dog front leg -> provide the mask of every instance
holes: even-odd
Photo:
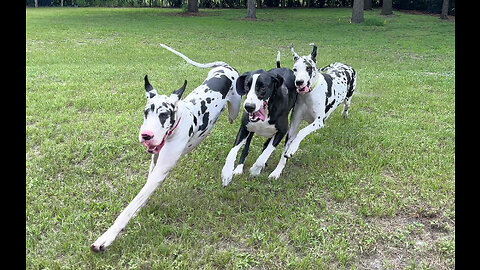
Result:
[[[270,156],[271,155],[286,133],[287,132],[277,132],[274,136],[270,141],[270,142],[259,157],[258,157],[256,161],[250,169],[250,174],[254,176],[259,175],[261,171],[265,166],[266,163]]]
[[[245,126],[242,126],[239,130],[237,137],[234,144],[234,147],[232,148],[227,156],[224,166],[222,170],[222,186],[225,187],[230,183],[233,177],[234,167],[236,158],[239,150],[247,140],[247,137],[251,135],[249,131],[247,130]]]
[[[321,128],[323,128],[324,124],[323,123],[323,117],[317,117],[316,120],[309,125],[299,131],[297,135],[290,144],[286,146],[286,150],[284,155],[286,158],[290,158],[298,149],[300,143],[306,136],[315,131]]]
[[[149,175],[146,183],[144,186],[136,196],[122,212],[117,218],[112,226],[89,247],[95,252],[104,251],[107,247],[111,245],[120,232],[124,229],[127,224],[146,203],[148,199],[153,193],[164,181],[170,170],[175,164],[180,157],[182,152],[177,149],[172,149],[173,147],[169,149],[165,149],[167,145],[157,157],[156,160],[154,156],[151,162],[157,161]]]
[[[290,127],[288,131],[284,149],[276,168],[275,169],[269,176],[269,178],[278,179],[280,176],[287,162],[287,158],[285,155],[292,141],[296,138],[298,130],[298,128],[300,124],[303,119],[303,113],[304,113],[300,106],[295,108],[294,109],[294,110],[291,117]]]
[[[157,162],[158,158],[158,154],[154,154],[153,153],[152,158],[149,169],[149,174],[151,173]]]

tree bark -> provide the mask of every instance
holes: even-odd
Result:
[[[247,14],[246,18],[256,19],[256,0],[247,0]]]
[[[391,15],[393,13],[392,8],[392,0],[384,0],[383,3],[381,13],[381,15]]]
[[[440,19],[447,20],[448,18],[449,1],[450,0],[443,0],[442,9],[440,17]]]
[[[363,12],[364,0],[354,0],[353,4],[352,13],[352,17],[351,21],[354,23],[360,23],[364,21],[364,14]]]
[[[198,13],[198,0],[188,0],[187,7],[187,11],[193,13]]]
[[[372,10],[372,0],[365,0],[364,3],[364,10]]]

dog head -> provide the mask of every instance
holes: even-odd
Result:
[[[293,56],[294,64],[292,70],[295,76],[295,84],[297,92],[301,94],[305,94],[313,90],[308,87],[311,87],[311,82],[314,82],[317,75],[316,61],[317,51],[317,46],[311,42],[313,49],[310,55],[299,57],[297,53],[295,53],[292,42],[291,47],[291,51]]]
[[[261,69],[251,72],[246,72],[237,78],[236,85],[237,92],[241,95],[247,94],[243,107],[245,111],[249,114],[249,119],[252,123],[261,120],[265,122],[267,105],[271,97],[275,95],[276,89],[280,87],[283,83],[283,78],[277,74],[273,74]]]
[[[151,154],[158,154],[164,145],[167,137],[168,137],[170,132],[175,128],[179,120],[177,116],[178,103],[186,87],[187,81],[185,80],[184,85],[169,96],[163,95],[159,95],[153,86],[149,83],[147,74],[144,79],[145,81],[145,86],[147,101],[144,111],[144,121],[140,129],[139,138],[140,142],[146,147],[146,151]]]

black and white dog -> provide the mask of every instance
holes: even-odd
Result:
[[[324,127],[324,122],[337,107],[342,103],[344,104],[342,115],[346,119],[352,96],[355,90],[357,78],[355,70],[350,66],[337,62],[318,70],[316,66],[317,46],[312,43],[313,49],[310,55],[300,57],[295,52],[292,43],[291,50],[293,56],[294,64],[292,69],[295,75],[295,81],[296,89],[299,94],[291,118],[290,127],[288,133],[288,140],[286,144],[284,152],[276,168],[268,177],[278,179],[287,161],[298,149],[300,142],[309,134],[319,129]],[[304,120],[310,124],[296,133],[299,125]]]
[[[285,135],[288,129],[288,116],[290,111],[294,106],[297,94],[294,83],[295,77],[293,72],[287,68],[275,68],[268,71],[261,69],[244,73],[237,79],[236,86],[237,91],[241,95],[247,94],[243,107],[245,111],[243,114],[241,124],[233,147],[230,151],[226,159],[225,164],[222,170],[222,185],[227,186],[231,181],[234,174],[242,174],[244,163],[249,151],[250,142],[255,133],[268,139],[264,144],[262,153],[250,169],[250,175],[258,175],[265,166],[266,161]],[[237,154],[239,150],[245,143],[245,146],[240,157],[239,163],[234,171],[234,165]],[[279,56],[277,56],[277,66],[279,63]]]
[[[129,221],[140,209],[163,181],[181,156],[191,151],[207,136],[226,105],[229,111],[229,119],[231,123],[237,117],[241,102],[241,97],[235,89],[235,83],[238,77],[237,71],[224,62],[216,62],[205,64],[194,62],[182,54],[161,43],[161,46],[180,56],[192,65],[203,68],[211,68],[207,77],[201,85],[196,88],[182,101],[181,97],[186,87],[187,80],[182,87],[174,91],[170,96],[160,95],[150,83],[147,76],[145,76],[145,86],[147,101],[144,111],[144,122],[140,129],[139,140],[145,146],[148,153],[152,154],[152,159],[146,184],[138,194],[117,218],[111,227],[91,245],[91,249],[96,252],[105,250],[125,227]]]

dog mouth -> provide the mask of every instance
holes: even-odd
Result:
[[[249,120],[252,122],[256,122],[262,120],[260,121],[265,121],[266,117],[266,113],[267,102],[264,101],[264,102],[260,109],[255,112],[251,113],[249,113]]]
[[[158,154],[161,150],[165,144],[167,136],[167,133],[162,140],[162,141],[160,144],[156,145],[152,144],[147,141],[143,141],[142,143],[146,148],[146,152],[150,154]]]
[[[297,87],[296,91],[298,92],[296,93],[305,94],[307,93],[310,92],[309,85],[311,84],[308,82],[305,86],[301,87]]]

